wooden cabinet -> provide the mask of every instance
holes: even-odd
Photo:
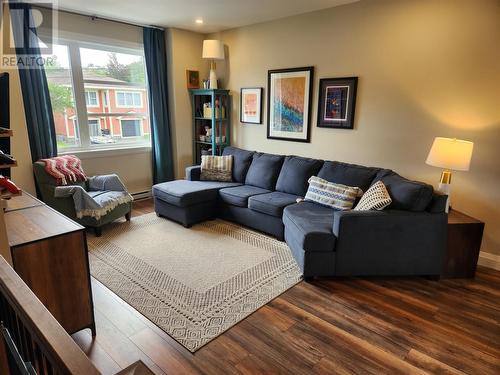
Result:
[[[447,251],[442,277],[445,278],[473,278],[476,270],[482,239],[484,227],[484,223],[467,215],[455,210],[450,210],[448,217],[448,228]]]
[[[27,193],[8,201],[4,215],[13,268],[69,334],[89,327],[95,335],[95,326],[88,257],[85,228],[44,204]]]

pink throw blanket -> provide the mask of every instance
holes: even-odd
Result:
[[[73,155],[65,155],[63,156],[59,156],[47,159],[41,159],[45,164],[45,171],[50,175],[56,179],[58,185],[67,185],[71,183],[82,181],[86,181],[87,178],[82,168],[80,159]]]

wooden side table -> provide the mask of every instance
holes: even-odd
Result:
[[[448,227],[447,252],[442,274],[442,278],[473,278],[476,270],[481,244],[484,227],[485,223],[458,211],[450,209],[448,217]]]

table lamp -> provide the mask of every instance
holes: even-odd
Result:
[[[473,142],[451,138],[436,137],[433,143],[427,158],[426,164],[444,169],[441,175],[441,178],[438,189],[441,193],[449,195],[446,204],[446,212],[449,211],[450,202],[452,170],[461,171],[468,171],[470,167],[470,163],[473,149]]]
[[[210,74],[209,78],[210,82],[210,89],[218,89],[217,81],[216,72],[215,73],[216,65],[215,60],[224,60],[224,45],[222,41],[218,40],[203,40],[203,47],[202,58],[211,60],[210,65]]]

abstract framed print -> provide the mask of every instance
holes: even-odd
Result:
[[[274,139],[301,142],[310,142],[310,115],[312,95],[312,88],[314,67],[304,67],[300,68],[271,70],[268,73],[268,110],[267,139]]]
[[[263,88],[241,88],[240,95],[240,122],[243,123],[258,124],[262,124],[262,100]]]
[[[357,83],[358,77],[347,77],[345,78],[336,78],[320,79],[318,102],[318,119],[317,126],[329,128],[353,129],[356,97]]]

